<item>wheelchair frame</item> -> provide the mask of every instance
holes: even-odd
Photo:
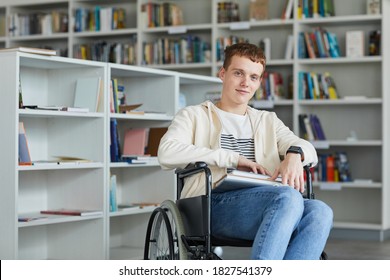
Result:
[[[177,189],[176,202],[170,200],[166,200],[152,212],[147,228],[144,251],[144,260],[157,259],[164,259],[171,260],[178,259],[182,260],[191,259],[221,259],[211,249],[215,246],[252,247],[253,240],[232,239],[226,238],[217,238],[211,235],[211,195],[212,185],[211,172],[206,163],[202,162],[198,162],[191,164],[185,168],[176,170]],[[205,195],[195,197],[180,199],[180,195],[184,186],[184,179],[201,172],[205,172]],[[306,198],[311,199],[315,198],[313,191],[312,178],[310,170],[310,166],[305,166],[304,169],[306,176]],[[327,255],[324,251],[319,259],[327,259]]]

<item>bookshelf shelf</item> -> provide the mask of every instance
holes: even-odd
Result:
[[[380,189],[383,187],[381,183],[377,182],[336,182],[334,183],[330,183],[331,184],[337,184],[339,188],[359,188],[376,189]],[[329,183],[323,182],[313,182],[313,186],[320,189],[326,187],[327,183],[328,185]],[[332,190],[332,186],[325,188],[329,191],[337,191],[339,189],[336,189],[336,188]]]

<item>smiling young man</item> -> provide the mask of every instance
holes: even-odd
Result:
[[[219,76],[223,83],[220,102],[213,104],[210,100],[194,106],[189,106],[178,112],[160,143],[158,155],[161,166],[166,169],[184,167],[191,162],[202,161],[208,164],[212,172],[213,183],[217,181],[227,172],[227,168],[232,168],[270,175],[274,179],[280,175],[283,183],[291,187],[268,187],[250,188],[212,194],[211,216],[212,232],[215,236],[254,240],[251,256],[254,259],[319,259],[324,248],[332,226],[333,211],[322,201],[304,199],[301,194],[304,190],[303,166],[310,163],[314,165],[318,162],[315,148],[307,141],[298,137],[272,112],[254,109],[247,104],[260,86],[265,67],[265,58],[261,49],[254,45],[246,43],[239,43],[226,48],[224,65],[220,70]],[[181,197],[190,197],[204,194],[204,174],[187,179]]]

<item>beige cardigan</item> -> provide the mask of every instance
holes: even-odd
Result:
[[[227,168],[237,168],[239,153],[220,148],[220,141],[222,125],[213,103],[208,100],[199,105],[188,106],[177,113],[167,131],[161,140],[158,151],[158,159],[163,169],[183,168],[189,163],[199,161],[207,162],[212,172],[213,184],[221,178],[226,172]],[[262,165],[272,173],[278,167],[288,148],[293,145],[301,147],[304,153],[304,160],[303,165],[309,164],[316,165],[318,160],[315,149],[311,143],[298,137],[277,117],[275,113],[256,109],[248,106],[247,113],[250,119],[254,133],[255,156],[256,162]],[[185,186],[182,193],[182,197],[189,197],[201,195],[205,193],[204,180],[204,174],[192,176],[185,182]]]

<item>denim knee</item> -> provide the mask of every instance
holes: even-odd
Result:
[[[301,193],[294,189],[290,187],[281,187],[281,190],[279,194],[275,199],[275,201],[277,201],[281,208],[285,208],[290,214],[296,213],[294,214],[298,216],[296,217],[301,217],[303,213],[304,209],[304,200]]]
[[[326,231],[330,230],[333,226],[333,210],[327,204],[320,200],[311,200],[308,202],[310,206],[307,205],[306,207],[310,213],[311,220],[314,220],[318,222]]]

